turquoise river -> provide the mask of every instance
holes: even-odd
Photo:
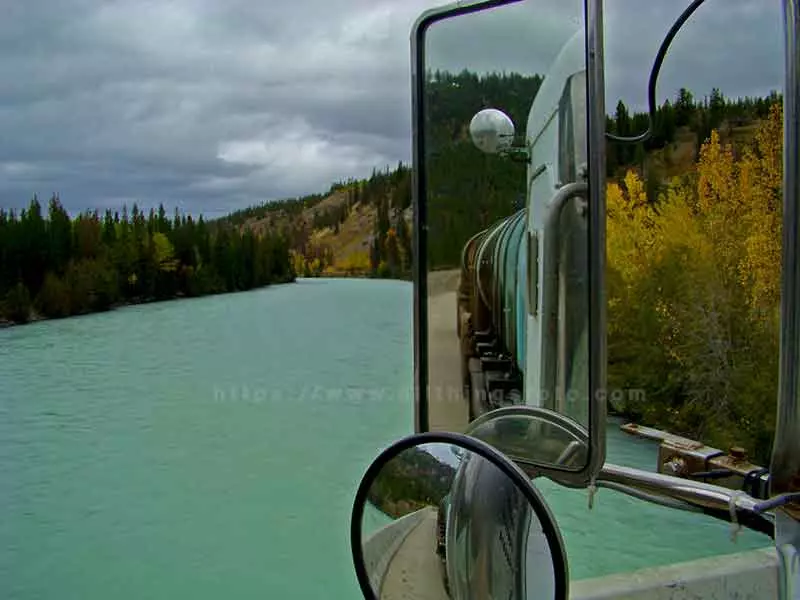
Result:
[[[0,597],[7,599],[68,599],[355,598],[359,596],[351,563],[348,533],[351,502],[360,477],[378,450],[412,430],[412,289],[409,283],[359,280],[302,280],[295,284],[236,294],[131,307],[107,313],[0,330]],[[769,539],[746,531],[732,544],[729,525],[651,505],[605,490],[598,491],[594,510],[588,511],[586,493],[548,485],[544,491],[562,528],[569,555],[571,576],[577,579],[770,545]],[[655,445],[623,436],[614,426],[609,428],[609,461],[651,469],[655,466]]]

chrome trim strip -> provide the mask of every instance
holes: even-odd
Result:
[[[606,251],[606,200],[605,196],[606,160],[605,127],[606,121],[604,72],[602,0],[586,0],[587,30],[587,60],[588,80],[587,97],[589,101],[590,111],[587,115],[588,122],[589,224],[588,264],[590,265],[589,340],[589,370],[590,386],[589,427],[590,435],[589,460],[586,476],[588,484],[599,474],[606,459],[606,435],[607,407],[605,397],[607,360],[606,339],[606,296],[605,285]]]
[[[574,182],[561,187],[547,204],[548,212],[544,226],[543,269],[543,281],[551,281],[558,278],[560,241],[559,230],[561,213],[570,200],[575,197],[586,196],[589,192],[589,186],[584,182]],[[543,334],[542,355],[544,362],[543,371],[541,377],[542,387],[546,389],[546,396],[556,403],[558,386],[557,377],[559,356],[558,351],[558,334],[560,330],[557,311],[559,288],[545,285],[543,289],[551,292],[543,294],[541,312]],[[593,294],[590,278],[588,293]],[[590,430],[589,437],[591,438],[598,432]],[[551,410],[557,410],[555,406],[546,406]],[[592,264],[587,261],[590,270]]]
[[[783,279],[782,284],[779,392],[776,427],[771,464],[771,495],[800,490],[800,241],[798,234],[800,227],[800,178],[798,174],[800,133],[800,40],[800,0],[784,0],[785,38],[785,65],[786,75],[784,96],[783,207]]]
[[[800,47],[800,0],[783,0],[785,36],[785,86],[783,103],[784,137],[783,164],[783,272],[781,306],[780,364],[776,427],[770,471],[770,491],[772,495],[800,490],[800,367],[800,242],[798,235],[800,228],[800,177],[798,170],[800,163]],[[800,587],[800,507],[796,504],[787,510],[780,510],[776,517],[776,546],[780,559],[780,596],[782,600],[796,598]]]
[[[529,315],[539,318],[538,285],[539,239],[535,232],[529,230],[527,233],[527,263],[526,267],[527,277],[526,289],[527,297],[527,311]]]

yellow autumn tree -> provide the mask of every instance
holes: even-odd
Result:
[[[306,262],[305,258],[302,253],[298,252],[294,250],[290,250],[290,258],[294,272],[302,277],[306,271]]]
[[[153,259],[159,270],[165,272],[173,272],[177,270],[179,262],[175,257],[174,247],[165,234],[159,232],[155,232],[152,237],[154,253]]]
[[[777,387],[778,311],[780,294],[782,117],[779,103],[758,129],[754,141],[738,155],[714,133],[702,147],[694,173],[672,182],[655,206],[647,203],[644,184],[637,174],[629,171],[622,185],[610,183],[607,192],[608,219],[609,385],[645,390],[646,401],[620,408],[641,420],[724,447],[735,443],[745,445],[762,461],[768,460],[774,424]]]
[[[352,253],[335,263],[335,269],[339,272],[350,275],[359,274],[365,274],[369,272],[370,268],[370,261],[369,254],[365,251],[358,251]]]

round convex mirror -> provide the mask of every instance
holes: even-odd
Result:
[[[554,600],[568,597],[568,568],[563,542],[552,514],[541,496],[524,473],[513,463],[484,442],[458,434],[433,432],[411,436],[396,443],[380,454],[368,470],[358,489],[352,515],[351,540],[355,568],[364,598],[382,600],[412,598],[423,600],[465,600],[475,598],[500,598],[512,600]]]
[[[510,117],[498,109],[488,108],[480,111],[474,115],[469,126],[470,135],[476,147],[485,153],[494,154],[508,149],[513,143],[515,131],[513,122]]]

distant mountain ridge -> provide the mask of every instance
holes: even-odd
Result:
[[[481,153],[471,144],[467,127],[473,114],[485,107],[497,107],[508,113],[517,124],[524,123],[531,102],[542,83],[541,75],[452,73],[438,71],[429,74],[428,93],[430,110],[428,176],[429,267],[434,268],[458,268],[461,249],[469,236],[517,209],[524,200],[525,165]],[[259,233],[279,229],[289,238],[295,271],[302,276],[344,276],[409,278],[411,266],[412,212],[410,167],[401,163],[393,169],[375,170],[368,179],[351,179],[333,184],[327,192],[264,204],[232,213],[216,222]],[[767,117],[770,105],[780,98],[775,93],[763,98],[726,99],[718,89],[699,102],[688,89],[680,89],[674,101],[665,101],[657,110],[652,137],[644,144],[630,145],[608,144],[607,176],[610,182],[621,182],[630,169],[638,171],[645,183],[648,200],[655,203],[671,179],[693,173],[700,146],[714,129],[720,132],[721,141],[737,144],[750,142],[757,125]],[[636,135],[648,126],[646,113],[631,113],[621,100],[607,120],[607,129],[618,135]]]

